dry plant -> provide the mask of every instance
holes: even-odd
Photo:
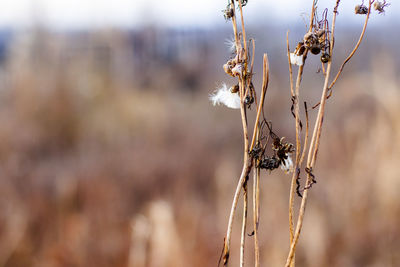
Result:
[[[340,76],[346,64],[353,56],[359,47],[365,33],[372,7],[380,14],[389,3],[369,0],[366,7],[363,2],[355,7],[355,14],[365,15],[365,21],[359,39],[350,53],[341,65],[336,75],[331,79],[333,52],[335,37],[335,26],[340,0],[336,0],[330,23],[328,19],[328,9],[324,9],[320,19],[318,13],[317,0],[313,0],[308,31],[297,45],[294,52],[290,52],[289,41],[289,31],[287,35],[287,51],[289,67],[289,76],[292,105],[291,112],[295,119],[295,132],[296,136],[295,145],[287,142],[272,130],[272,123],[266,119],[263,108],[269,80],[269,69],[267,53],[263,57],[263,80],[259,99],[257,99],[255,87],[252,81],[255,49],[254,39],[247,39],[243,13],[243,7],[248,4],[248,0],[230,0],[224,12],[225,20],[231,20],[233,26],[234,38],[231,44],[233,55],[222,68],[229,75],[237,79],[237,83],[229,87],[224,84],[209,98],[214,104],[223,104],[231,108],[240,109],[243,130],[244,146],[243,166],[234,195],[223,249],[219,264],[228,265],[231,252],[230,246],[232,234],[232,229],[240,195],[243,193],[243,211],[240,248],[240,266],[244,266],[244,262],[248,206],[248,183],[251,172],[253,171],[253,229],[255,266],[260,266],[259,233],[258,235],[260,205],[259,196],[260,192],[259,185],[261,169],[265,169],[270,172],[280,167],[287,173],[292,173],[292,177],[289,198],[289,224],[290,246],[285,267],[293,267],[296,248],[300,235],[303,223],[309,190],[316,181],[313,171],[316,163],[327,99],[332,96],[332,89]],[[314,55],[320,55],[321,68],[324,79],[320,102],[313,106],[312,109],[319,108],[312,132],[310,132],[310,125],[307,101],[303,101],[305,112],[305,131],[302,135],[303,126],[300,114],[300,90],[303,72],[307,57],[310,53]],[[248,116],[250,109],[253,104],[257,106],[252,134],[249,133]],[[296,225],[294,221],[294,203],[296,194],[300,197],[301,201]],[[307,177],[304,186],[299,182],[303,167]],[[293,64],[298,66],[297,76],[295,84],[293,78]],[[294,164],[291,157],[293,153],[295,158]],[[271,149],[267,148],[271,143]]]

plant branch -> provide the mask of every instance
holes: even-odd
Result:
[[[321,104],[315,124],[314,129],[313,135],[310,143],[307,162],[307,168],[311,170],[314,165],[319,144],[319,138],[321,134],[321,129],[322,125],[328,87],[329,78],[332,64],[332,59],[327,63],[327,67],[323,90],[321,98]],[[303,196],[299,212],[296,228],[295,234],[290,249],[287,259],[285,267],[289,267],[293,260],[296,247],[302,228],[305,211],[308,195],[308,189],[312,179],[311,173],[307,172],[307,178]],[[334,32],[338,6],[339,6],[340,0],[336,0],[336,4],[333,13],[330,46],[330,55],[332,55],[334,42]]]
[[[349,55],[344,61],[340,67],[338,72],[335,77],[331,83],[328,88],[330,90],[334,85],[338,79],[342,72],[346,64],[353,56],[358,49],[363,39],[364,35],[365,34],[369,18],[371,9],[371,6],[374,1],[369,0],[369,5],[368,10],[361,34],[355,46]]]
[[[260,172],[260,168],[255,168],[255,170],[253,173],[253,218],[254,236],[254,240],[255,260],[255,267],[259,267],[260,266],[259,259],[259,244],[258,235],[259,215],[260,210],[259,197],[259,192]]]
[[[248,201],[248,196],[247,187],[248,175],[243,185],[243,210],[242,227],[240,251],[240,266],[243,267],[244,267],[244,261],[245,245],[246,231],[247,221]]]

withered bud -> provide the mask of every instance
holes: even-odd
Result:
[[[391,4],[385,2],[387,1],[385,0],[382,2],[376,1],[374,4],[374,9],[378,11],[379,15],[380,14],[385,12],[384,8],[388,6],[389,5]]]
[[[312,46],[310,50],[312,54],[317,55],[320,53],[321,49],[319,45],[316,45]]]
[[[232,67],[235,65],[236,65],[237,61],[237,59],[235,58],[233,59],[229,59],[227,62],[228,65]]]
[[[225,20],[226,19],[227,20],[231,19],[234,15],[234,9],[232,8],[231,7],[229,4],[225,10],[223,10]]]
[[[362,5],[356,5],[355,8],[355,14],[359,14],[363,15],[368,13],[368,8],[365,6],[361,4]]]
[[[229,75],[234,76],[232,72],[232,70],[231,66],[227,63],[223,65],[223,68],[225,72]]]
[[[251,96],[246,96],[244,100],[244,102],[246,105],[250,105],[254,102],[254,98]]]
[[[314,44],[318,43],[318,39],[317,35],[312,32],[309,32],[304,35],[304,44],[307,48],[311,48]]]
[[[231,69],[231,71],[233,75],[233,76],[237,76],[241,77],[243,74],[244,70],[244,66],[241,64],[236,64],[236,66],[235,67]]]
[[[230,88],[230,92],[232,93],[236,93],[239,92],[239,85],[237,84],[235,85]]]
[[[327,53],[323,53],[320,58],[320,59],[322,63],[326,63],[329,62],[330,58],[330,55]]]

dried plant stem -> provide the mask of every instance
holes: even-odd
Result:
[[[243,267],[244,267],[245,244],[246,232],[247,220],[248,202],[248,198],[247,185],[248,177],[247,177],[243,185],[243,209],[242,228],[241,236],[240,255],[240,266]]]
[[[243,11],[242,4],[241,0],[237,2],[239,2],[240,15],[241,17],[242,32],[243,38],[243,42],[245,54],[244,57],[246,65],[247,63],[247,49],[246,34],[244,24]]]
[[[241,104],[240,111],[241,109],[241,117],[243,129],[244,147],[244,153],[242,173],[241,174],[236,188],[229,218],[227,231],[226,238],[224,244],[224,250],[223,257],[224,265],[227,265],[229,259],[230,247],[231,236],[234,216],[235,216],[238,200],[243,185],[248,176],[252,166],[252,161],[249,157],[249,149],[248,130],[247,123],[246,108],[244,104],[244,100],[246,88],[246,82],[244,77],[239,77],[239,89]],[[232,21],[235,38],[236,46],[237,50],[237,54],[240,55],[241,51],[241,46],[239,42],[237,27],[236,18],[235,13],[232,18]],[[232,10],[235,10],[234,0],[231,0],[230,2]],[[244,30],[244,25],[242,19],[242,30]],[[243,44],[246,45],[245,39]]]
[[[260,266],[259,259],[259,245],[258,234],[259,214],[260,209],[259,196],[259,192],[260,172],[260,168],[256,168],[256,169],[253,173],[253,217],[254,237],[255,263],[255,267],[259,267]]]
[[[236,15],[234,14],[231,19],[232,19],[232,23],[233,27],[235,41],[237,52],[238,53],[239,53],[238,48],[240,47],[239,45],[239,41],[238,32],[237,28]],[[235,9],[235,5],[234,0],[232,0],[230,1],[231,5],[231,7],[234,11]]]
[[[334,85],[338,79],[343,70],[345,65],[353,56],[359,47],[363,39],[364,35],[365,34],[369,18],[371,9],[371,6],[374,1],[373,0],[369,0],[369,5],[362,31],[358,40],[355,46],[349,55],[345,60],[340,67],[338,72],[335,77],[331,83],[328,88],[331,89]]]
[[[247,125],[247,121],[243,99],[244,97],[244,80],[240,79],[241,108],[242,121],[244,137],[244,155],[242,172],[239,179],[234,196],[228,223],[227,232],[224,247],[223,259],[224,265],[227,265],[229,257],[230,249],[230,244],[233,222],[234,217],[236,212],[236,209],[241,190],[244,184],[245,180],[249,174],[253,164],[253,162],[249,156],[249,145]],[[257,130],[257,126],[259,123],[260,116],[263,106],[264,102],[265,94],[267,90],[269,75],[268,62],[267,56],[268,55],[264,54],[264,66],[263,83],[262,92],[258,109],[257,116],[254,129]],[[254,147],[255,142],[256,134],[253,134],[251,149]]]
[[[244,102],[244,81],[242,78],[240,82],[241,106],[241,114],[243,130],[244,140],[244,157],[243,162],[244,162],[242,171],[235,193],[230,215],[229,219],[224,251],[224,264],[226,265],[228,261],[229,255],[230,243],[232,228],[233,220],[236,210],[238,199],[243,185],[247,176],[248,176],[251,169],[252,162],[249,158],[249,145],[247,125],[247,121]]]
[[[338,72],[333,80],[327,89],[331,92],[327,95],[327,100],[332,94],[332,89],[335,84],[340,76],[345,66],[349,60],[353,57],[355,53],[358,49],[363,39],[367,26],[371,10],[372,4],[375,0],[369,0],[369,5],[362,31],[358,40],[355,46],[348,56],[344,61],[340,67]],[[317,107],[322,103],[320,102],[313,106],[313,109]],[[326,75],[326,73],[324,70],[324,74]]]
[[[318,0],[313,0],[312,9],[310,17],[309,33],[310,32],[311,32],[313,28],[313,23],[315,15],[316,8],[316,4]]]
[[[244,163],[241,175],[235,192],[233,201],[229,218],[227,232],[224,247],[223,259],[224,265],[227,265],[229,257],[230,249],[230,244],[232,229],[233,223],[233,219],[235,214],[239,196],[244,182],[249,173],[251,168],[251,163],[249,166],[249,157],[245,155],[244,162]]]
[[[331,68],[331,64],[329,61],[327,68],[327,73],[325,81],[323,93],[321,99],[321,106],[319,111],[319,115],[316,122],[312,139],[309,149],[309,157],[307,161],[307,167],[311,170],[315,162],[316,156],[318,149],[319,142],[316,142],[313,140],[318,139],[319,141],[319,137],[321,133],[322,120],[326,99],[328,84],[329,75]],[[290,251],[286,263],[285,267],[289,267],[294,258],[295,249],[300,235],[303,223],[306,205],[308,197],[308,187],[311,183],[312,179],[311,175],[307,172],[307,179],[301,203],[296,229],[293,240],[291,244]],[[313,144],[316,144],[316,146],[313,150]]]
[[[260,102],[258,106],[256,120],[254,124],[253,134],[251,143],[250,148],[250,150],[254,148],[256,140],[257,130],[259,123],[261,115],[263,111],[265,97],[267,90],[269,82],[269,68],[268,57],[266,53],[265,53],[263,57],[263,78],[262,89],[260,97]]]
[[[296,124],[296,157],[294,169],[292,177],[291,184],[289,199],[289,220],[290,242],[292,246],[294,238],[294,232],[293,227],[294,223],[293,221],[294,205],[294,200],[296,187],[297,171],[300,165],[300,155],[301,147],[300,136],[301,132],[300,125],[299,100],[299,93],[302,76],[304,65],[299,66],[296,82],[296,85],[294,99],[294,105]],[[294,267],[294,260],[293,265]]]
[[[294,97],[295,92],[294,94],[293,81],[293,75],[292,66],[290,58],[290,54],[289,39],[289,31],[287,31],[287,40],[286,38],[287,44],[287,53],[289,69],[289,79],[291,92],[291,96]]]
[[[328,61],[327,66],[326,73],[323,90],[321,98],[321,104],[315,124],[314,129],[309,148],[307,163],[307,168],[311,170],[314,165],[319,145],[319,137],[320,139],[322,125],[327,93],[330,74],[331,71],[332,61]],[[293,260],[296,247],[299,238],[303,223],[305,211],[308,195],[308,188],[311,183],[312,177],[310,173],[307,173],[307,177],[306,184],[300,208],[297,222],[296,229],[294,236],[287,259],[285,267],[290,267],[291,263]],[[336,3],[333,14],[331,34],[330,47],[330,54],[332,55],[333,48],[334,42],[334,34],[337,11],[340,1],[341,0],[336,0]]]
[[[306,119],[306,129],[304,138],[303,151],[300,160],[299,165],[300,167],[304,159],[306,152],[307,148],[307,144],[309,131],[309,124],[308,109],[307,104],[308,103],[304,102],[305,111]]]

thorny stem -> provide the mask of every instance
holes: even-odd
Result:
[[[243,185],[243,210],[242,227],[240,253],[240,266],[243,267],[244,267],[244,262],[245,242],[246,232],[247,220],[248,202],[248,198],[247,185],[248,177],[246,177],[246,179]]]
[[[307,162],[307,168],[312,169],[314,165],[318,149],[319,143],[319,138],[321,134],[321,129],[322,125],[328,87],[329,78],[332,64],[332,60],[330,60],[327,65],[325,80],[322,94],[321,99],[321,104],[316,121],[312,138],[310,143]],[[307,173],[307,179],[298,217],[295,234],[293,239],[287,259],[285,267],[289,267],[293,260],[296,247],[300,234],[302,227],[305,211],[308,195],[308,186],[311,182],[312,178],[310,173]],[[336,0],[336,4],[333,13],[332,27],[331,31],[330,50],[330,55],[332,55],[333,48],[334,42],[334,34],[337,11],[340,1],[341,0]]]

